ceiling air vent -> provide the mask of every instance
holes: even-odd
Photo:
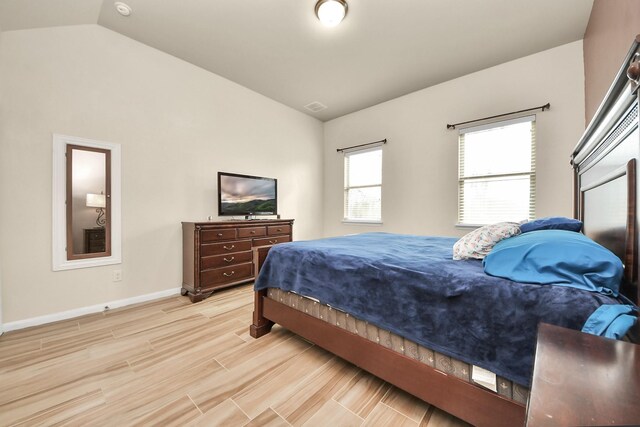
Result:
[[[303,107],[306,109],[312,112],[318,112],[327,108],[325,105],[317,101],[315,101]]]

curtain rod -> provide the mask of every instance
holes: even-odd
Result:
[[[534,107],[517,111],[486,117],[472,120],[453,124],[447,124],[447,129],[455,129],[456,126],[487,120],[507,116],[520,113],[541,109],[542,113],[546,110],[550,109],[550,103],[538,107]]]
[[[351,147],[341,148],[337,149],[337,152],[342,152],[346,150],[367,146],[375,144],[385,144],[387,143],[387,139],[385,137],[385,139],[369,143],[352,146]]]

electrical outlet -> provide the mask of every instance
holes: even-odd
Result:
[[[114,270],[112,273],[112,279],[114,282],[121,281],[122,279],[122,271],[120,270]]]

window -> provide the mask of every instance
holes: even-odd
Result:
[[[459,145],[458,223],[462,225],[481,225],[504,221],[512,221],[516,222],[527,219],[533,219],[535,215],[535,116],[521,118],[460,130]]]
[[[358,222],[381,222],[382,169],[382,146],[371,149],[345,152],[344,163],[344,220]]]
[[[53,135],[53,241],[52,262],[54,271],[82,268],[121,263],[121,223],[120,144],[61,135]]]

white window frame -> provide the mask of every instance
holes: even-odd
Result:
[[[484,176],[489,177],[493,176],[497,177],[510,175],[515,176],[523,176],[528,174],[530,178],[529,197],[530,202],[529,213],[529,220],[535,219],[536,199],[536,145],[537,119],[536,115],[530,115],[506,120],[498,121],[476,126],[463,128],[459,129],[458,146],[458,184],[457,199],[458,203],[456,227],[471,227],[475,228],[483,226],[488,224],[466,223],[462,222],[462,203],[464,187],[464,181],[468,179],[476,179],[479,177],[463,177],[462,174],[464,158],[462,157],[461,146],[461,138],[464,134],[476,132],[520,123],[531,122],[533,131],[531,142],[531,167],[530,172],[526,173],[500,174],[492,174]]]
[[[58,271],[117,264],[122,263],[121,236],[121,149],[120,144],[57,134],[53,134],[53,141],[52,233],[52,271]],[[66,241],[67,237],[66,202],[66,148],[68,144],[80,146],[110,150],[111,154],[111,256],[73,260],[67,260]]]
[[[364,148],[347,149],[343,151],[344,156],[343,161],[343,185],[344,189],[343,196],[343,218],[342,223],[348,224],[365,225],[382,225],[383,197],[383,170],[384,156],[383,147],[384,143],[380,141],[380,143]],[[347,186],[346,165],[347,157],[352,155],[361,154],[373,151],[380,151],[382,156],[381,167],[381,181],[379,185],[353,186]],[[380,187],[381,198],[380,215],[380,220],[348,218],[347,215],[347,204],[348,190],[354,188],[371,188],[374,187]]]

